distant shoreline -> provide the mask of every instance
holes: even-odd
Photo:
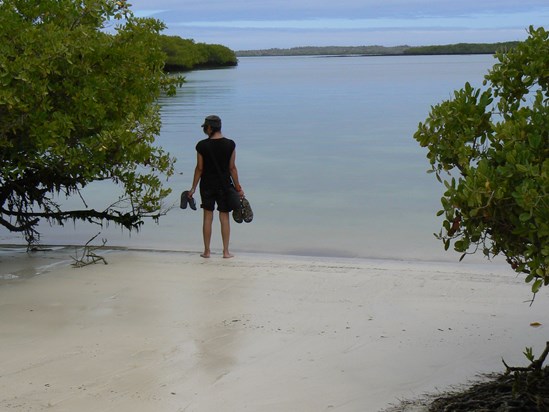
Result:
[[[310,56],[333,56],[338,57],[361,56],[407,56],[430,55],[461,55],[484,54],[494,54],[514,47],[520,42],[489,43],[463,43],[435,46],[422,46],[414,47],[405,45],[392,47],[378,46],[347,46],[297,47],[284,49],[280,48],[276,48],[256,50],[242,50],[234,52],[237,57]]]

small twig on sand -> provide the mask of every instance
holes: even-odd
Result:
[[[76,256],[71,258],[76,262],[72,263],[72,267],[83,267],[88,265],[98,263],[96,262],[101,261],[105,264],[109,264],[103,257],[96,254],[95,251],[104,247],[107,241],[106,239],[102,239],[102,244],[99,246],[90,246],[90,244],[100,233],[98,234],[92,237],[84,246],[82,254],[82,257],[78,258],[78,250],[76,250]]]

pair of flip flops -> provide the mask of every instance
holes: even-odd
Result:
[[[253,220],[253,212],[250,204],[248,200],[244,197],[241,198],[241,203],[239,208],[233,210],[232,214],[235,222],[240,223],[244,222],[249,223]]]
[[[180,208],[182,209],[186,209],[188,204],[192,210],[197,210],[196,205],[194,198],[187,196],[189,195],[189,191],[185,191],[181,194],[180,203]]]

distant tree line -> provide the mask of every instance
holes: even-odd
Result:
[[[283,49],[279,48],[275,48],[259,50],[243,50],[235,52],[237,57],[272,56],[326,55],[331,55],[335,56],[342,55],[425,55],[462,54],[493,54],[499,51],[507,49],[513,48],[520,42],[505,42],[501,43],[464,43],[435,46],[427,46],[413,47],[405,45],[389,47],[373,45],[374,46],[348,46],[298,47]]]
[[[287,48],[288,49],[279,48],[275,48],[259,50],[245,50],[237,51],[236,54],[239,57],[270,56],[287,56],[310,55],[369,55],[402,54],[409,46],[401,46],[389,47],[373,45],[371,46],[329,46],[317,47],[311,46]]]
[[[196,43],[191,39],[186,39],[176,36],[161,35],[161,48],[166,53],[167,57],[164,68],[168,72],[177,72],[208,68],[234,66],[238,64],[237,58],[234,51],[222,45],[214,44]]]
[[[403,54],[408,55],[429,55],[452,54],[494,54],[497,52],[508,50],[517,46],[520,42],[505,42],[501,43],[482,44],[474,43],[462,43],[445,45],[412,47],[404,50]]]

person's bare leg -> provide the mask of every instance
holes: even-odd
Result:
[[[221,231],[223,246],[223,258],[231,258],[234,256],[229,252],[230,230],[230,217],[229,212],[220,212],[219,217],[221,225]]]
[[[203,230],[204,252],[200,256],[204,258],[210,258],[210,245],[212,233],[213,211],[205,210],[204,208],[203,215]]]

